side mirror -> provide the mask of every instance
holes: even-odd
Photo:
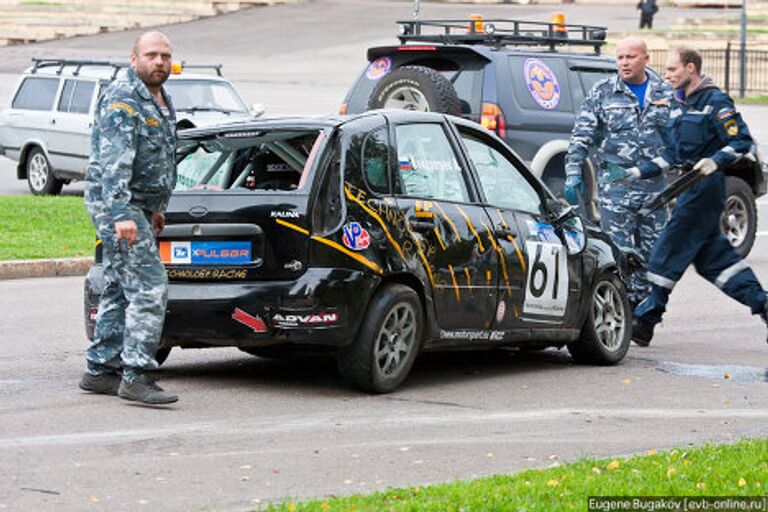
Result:
[[[250,112],[251,114],[254,118],[262,116],[265,112],[265,109],[263,104],[259,103],[255,103],[251,106],[251,110]]]
[[[551,198],[547,198],[546,203],[547,208],[554,222],[559,222],[576,215],[576,207],[565,203],[557,199]]]

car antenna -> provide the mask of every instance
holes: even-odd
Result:
[[[420,4],[420,0],[413,0],[413,9],[412,13],[414,21],[419,19]]]

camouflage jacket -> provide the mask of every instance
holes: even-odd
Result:
[[[618,75],[598,81],[590,91],[583,103],[574,125],[566,158],[566,175],[581,174],[581,166],[592,148],[597,148],[598,182],[605,183],[607,178],[606,164],[610,162],[625,168],[641,165],[646,162],[655,161],[664,171],[666,163],[661,157],[664,147],[662,133],[669,118],[671,104],[674,97],[673,89],[659,78],[649,73],[644,105],[641,111],[638,99]],[[661,177],[649,180],[639,180],[630,184],[632,188],[649,191],[660,190],[664,185]]]
[[[104,217],[112,223],[135,218],[139,211],[149,214],[156,212],[164,212],[176,181],[175,150],[176,146],[175,125],[175,113],[170,98],[163,88],[163,93],[169,113],[166,117],[144,83],[139,79],[134,70],[129,68],[121,73],[105,90],[99,99],[92,135],[90,160],[86,173],[85,196],[86,205],[92,217]]]

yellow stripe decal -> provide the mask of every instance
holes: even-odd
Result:
[[[521,268],[525,274],[526,268],[524,259],[520,250],[514,239],[511,235],[506,236],[514,246],[516,250],[519,260]],[[507,224],[506,220],[503,215],[501,210],[496,210],[499,215],[502,225],[503,229],[509,229],[509,225]]]
[[[457,302],[460,302],[460,292],[455,276],[453,266],[449,264],[448,266],[451,274],[452,281],[454,286]]]
[[[319,236],[310,236],[311,239],[329,246],[341,252],[354,259],[360,263],[370,268],[378,273],[382,274],[383,270],[380,266],[359,254],[349,250],[335,242]],[[309,231],[299,226],[285,221],[281,219],[275,219],[276,223],[305,235],[309,236]]]
[[[489,286],[490,288],[492,275],[490,270],[489,269],[486,273],[487,286]]]
[[[420,257],[423,263],[431,284],[432,284],[433,288],[435,284],[431,269],[425,256],[418,240],[412,231],[407,221],[405,224],[407,230],[414,242],[417,248]]]
[[[307,236],[309,236],[309,231],[306,229],[294,224],[285,221],[281,219],[275,219],[276,223],[283,226],[294,230]]]
[[[472,290],[472,287],[471,280],[469,271],[466,267],[464,270],[466,277],[467,281],[467,285],[470,291]]]
[[[478,243],[481,253],[485,251],[481,240],[479,235],[473,226],[469,218],[463,210],[457,205],[456,207],[460,213],[464,218],[468,227],[475,237]]]
[[[438,229],[436,225],[434,228],[434,232],[440,245],[445,252],[446,248],[446,247],[441,237]]]
[[[440,205],[440,203],[435,203],[446,221],[451,227],[456,235],[458,241],[462,240],[462,238],[458,231],[456,226],[454,223],[450,218],[445,212]]]
[[[400,246],[392,236],[382,218],[376,213],[365,205],[357,198],[352,194],[347,186],[345,186],[345,194],[348,199],[357,204],[367,213],[377,221],[382,227],[386,235],[390,242],[395,248],[399,254],[404,263],[407,263],[403,252]]]
[[[494,237],[489,228],[484,221],[480,221],[485,229],[494,248],[499,255],[502,267],[502,273],[505,283],[508,295],[512,297],[512,293],[509,281],[505,255],[504,253],[495,241]]]

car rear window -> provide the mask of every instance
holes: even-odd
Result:
[[[175,109],[179,111],[209,111],[232,112],[246,112],[247,108],[231,85],[226,82],[211,80],[173,79],[167,81],[164,86],[170,95]]]
[[[178,176],[175,190],[180,191],[194,189],[223,190],[269,190],[292,191],[303,189],[309,172],[326,135],[321,129],[306,130],[278,130],[237,132],[227,133],[212,139],[180,141],[177,171]]]
[[[32,110],[51,110],[54,104],[54,101],[59,84],[59,78],[33,77],[26,77],[22,83],[12,103],[12,108]]]
[[[63,112],[87,114],[89,112],[95,86],[95,82],[80,80],[67,79],[65,83],[59,101],[58,110]]]

